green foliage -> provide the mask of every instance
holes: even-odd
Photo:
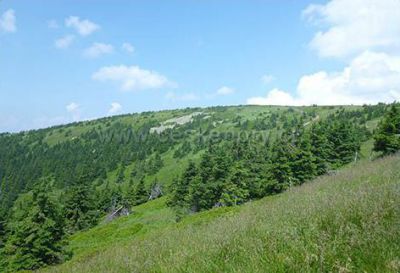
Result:
[[[94,207],[94,201],[92,198],[93,196],[89,187],[86,183],[82,182],[81,184],[78,184],[71,187],[66,191],[66,197],[64,210],[64,214],[66,221],[67,229],[69,233],[73,233],[77,231],[87,229],[93,226],[97,223],[98,217],[98,213]]]
[[[378,128],[376,132],[374,137],[375,141],[374,146],[374,150],[380,152],[384,155],[392,154],[400,150],[400,114],[399,105],[393,104],[390,109],[385,115],[381,122],[378,124]]]
[[[228,206],[238,205],[243,203],[247,201],[250,195],[246,181],[248,181],[249,174],[245,168],[238,163],[233,168],[234,170],[231,176],[228,180],[224,185],[221,195],[220,201],[221,205]]]
[[[190,161],[187,167],[182,176],[183,177],[179,179],[178,178],[174,184],[173,182],[173,188],[172,193],[170,196],[168,203],[170,206],[179,207],[183,207],[187,206],[187,202],[189,201],[182,197],[187,197],[189,194],[189,188],[192,183],[193,185],[193,181],[196,177],[197,173],[197,169],[194,163],[195,162]]]
[[[186,211],[199,211],[209,209],[215,206],[231,206],[268,195],[279,193],[294,185],[301,184],[332,169],[336,169],[353,161],[360,151],[361,142],[366,138],[366,132],[363,127],[350,123],[346,120],[349,116],[340,111],[329,116],[328,120],[320,121],[309,130],[305,130],[303,117],[290,119],[290,128],[284,132],[273,143],[268,139],[260,143],[260,139],[257,134],[249,136],[242,140],[240,135],[229,141],[216,141],[210,143],[207,150],[202,156],[200,163],[196,167],[192,162],[186,169],[183,176],[175,182],[174,192],[170,200],[169,204],[174,207],[179,215]],[[285,115],[282,120],[288,120]]]
[[[293,157],[293,161],[291,163],[291,167],[293,175],[300,184],[315,177],[317,174],[316,156],[313,154],[312,149],[311,142],[309,134],[303,134],[299,139],[296,145]]]
[[[137,184],[134,189],[133,196],[133,205],[139,205],[144,203],[148,200],[149,196],[149,194],[145,186],[144,179],[142,178]]]
[[[273,179],[277,182],[276,192],[279,192],[287,188],[293,181],[292,177],[292,169],[290,163],[294,154],[294,148],[287,138],[286,136],[282,136],[282,138],[275,143],[272,149],[272,164],[270,168],[271,175]]]
[[[2,215],[0,213],[0,249],[4,246],[6,239],[6,222]]]
[[[327,172],[329,167],[328,164],[329,151],[332,149],[331,145],[333,144],[328,141],[328,138],[326,134],[326,130],[325,126],[321,125],[321,123],[316,123],[318,124],[314,124],[310,130],[310,139],[311,151],[314,156],[315,160],[315,171],[317,175],[321,175]]]
[[[370,162],[364,161],[340,171],[334,176],[325,176],[284,193],[232,208],[224,207],[189,215],[176,224],[164,220],[167,214],[171,221],[172,213],[161,209],[161,199],[151,201],[137,208],[140,215],[133,215],[76,235],[71,242],[80,254],[71,261],[65,264],[40,270],[39,272],[76,273],[92,273],[103,272],[105,268],[111,273],[146,272],[318,272],[380,272],[395,273],[399,272],[400,231],[399,227],[400,211],[400,186],[400,161],[398,156]],[[118,230],[130,227],[134,230],[139,222],[145,225],[139,232],[124,239],[116,236]],[[157,222],[157,226],[148,226]]]
[[[31,194],[19,200],[20,202],[14,209],[9,225],[10,233],[4,248],[1,254],[5,259],[4,268],[4,272],[14,272],[25,269],[35,269],[46,265],[50,265],[62,262],[66,258],[64,234],[64,220],[62,216],[60,208],[57,202],[47,194],[48,187],[41,185],[36,187]]]
[[[339,123],[335,121],[328,130],[329,130],[328,139],[331,144],[332,149],[329,151],[330,153],[328,160],[331,165],[335,168],[342,166],[353,161],[354,161],[356,154],[359,153],[360,147],[360,139],[357,139],[358,134],[356,132],[356,128],[351,124],[347,122],[343,121]]]

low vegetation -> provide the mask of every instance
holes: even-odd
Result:
[[[156,229],[152,232],[130,237],[123,242],[112,244],[89,255],[83,255],[63,265],[46,269],[39,272],[111,272],[306,272],[399,272],[400,268],[400,186],[400,157],[390,157],[372,162],[363,162],[347,168],[334,175],[322,177],[298,187],[293,187],[284,193],[246,204],[228,211],[224,208],[219,208],[186,217],[178,224],[166,224],[162,229]],[[119,224],[115,226],[111,223],[109,233],[106,237],[101,228],[82,233],[72,240],[72,245],[79,241],[83,244],[92,238],[103,240],[120,233]],[[161,223],[156,218],[165,213],[160,211],[154,219],[155,223]],[[129,216],[124,221],[130,222],[137,216]]]

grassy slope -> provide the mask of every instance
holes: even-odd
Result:
[[[73,260],[62,265],[42,270],[39,272],[206,272],[400,272],[400,167],[399,156],[370,162],[365,161],[345,169],[334,176],[325,176],[279,195],[273,196],[232,209],[216,209],[187,217],[177,224],[173,223],[173,215],[164,205],[163,198],[136,208],[137,214],[74,236],[72,246],[78,254]]]

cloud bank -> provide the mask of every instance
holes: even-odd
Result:
[[[65,20],[65,24],[67,28],[68,27],[75,29],[79,35],[83,36],[87,36],[100,29],[100,26],[86,19],[82,21],[79,17],[75,16],[70,16]]]
[[[92,79],[103,82],[108,81],[114,82],[119,85],[121,90],[126,91],[135,91],[149,89],[157,89],[165,87],[172,87],[176,84],[168,80],[168,78],[162,75],[157,72],[143,69],[138,66],[130,66],[121,65],[117,66],[106,66],[101,68],[92,75]]]
[[[246,100],[249,104],[272,105],[309,105],[313,104],[326,105],[357,104],[372,104],[380,102],[392,102],[400,99],[400,0],[333,0],[324,5],[310,5],[303,12],[303,17],[319,28],[324,29],[317,32],[310,43],[311,49],[316,51],[320,57],[335,58],[346,61],[347,65],[341,70],[333,72],[322,70],[312,74],[302,76],[299,80],[294,95],[290,93],[276,88],[267,93],[266,97],[253,97]]]
[[[102,56],[100,55],[110,54],[114,52],[114,49],[112,45],[108,44],[95,42],[88,48],[84,51],[84,56],[88,58],[96,58]]]
[[[108,110],[108,114],[111,115],[116,114],[120,112],[121,112],[122,108],[122,105],[117,102],[112,102],[111,105],[110,109]]]

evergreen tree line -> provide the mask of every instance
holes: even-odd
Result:
[[[0,139],[0,212],[4,218],[19,194],[31,190],[37,181],[43,177],[54,177],[57,188],[64,189],[76,183],[80,180],[79,174],[85,173],[86,180],[92,182],[98,179],[106,179],[106,174],[119,168],[123,168],[133,162],[146,162],[145,166],[140,168],[141,176],[155,174],[163,164],[160,155],[175,146],[180,140],[149,133],[149,125],[144,125],[135,131],[128,125],[117,123],[101,130],[95,128],[77,138],[65,141],[51,146],[43,141],[45,135],[41,131],[22,134],[2,135]],[[101,135],[108,135],[106,142]],[[117,137],[119,135],[125,137]]]
[[[70,258],[73,254],[68,248],[67,242],[68,236],[78,231],[94,227],[105,213],[111,213],[120,206],[127,208],[147,202],[149,195],[149,191],[146,187],[143,179],[134,184],[132,178],[122,191],[121,184],[116,187],[111,187],[108,181],[99,189],[89,183],[86,176],[82,174],[77,182],[66,189],[61,196],[57,196],[54,186],[54,180],[48,179],[42,179],[30,192],[20,195],[16,201],[6,222],[0,218],[0,272],[15,272],[21,270],[33,270],[48,265],[60,263]]]
[[[191,162],[179,179],[173,183],[174,188],[168,204],[180,211],[190,211],[194,212],[209,209],[216,206],[228,206],[237,205],[250,200],[281,192],[291,186],[301,184],[306,181],[340,167],[357,159],[361,143],[370,137],[370,133],[365,127],[349,122],[345,115],[337,113],[320,122],[315,123],[308,130],[301,120],[290,130],[285,130],[274,142],[270,139],[262,143],[256,140],[244,140],[238,139],[230,142],[224,141],[210,144],[198,164]]]
[[[378,125],[378,127],[375,133],[374,140],[375,140],[374,145],[374,150],[383,154],[381,155],[387,155],[395,153],[400,150],[400,112],[399,108],[400,108],[399,104],[393,104],[390,109]]]

